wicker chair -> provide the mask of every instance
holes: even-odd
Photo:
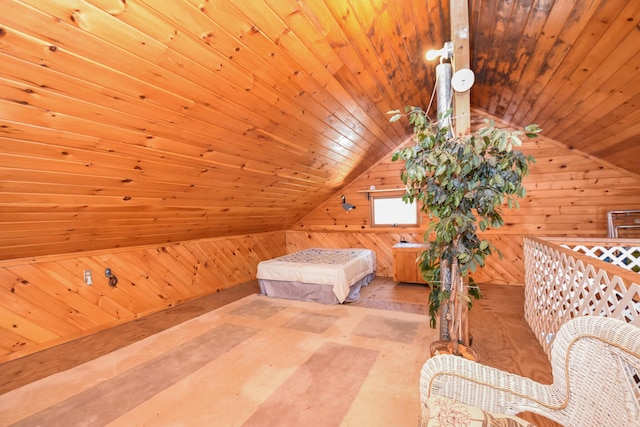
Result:
[[[565,426],[588,427],[618,427],[640,426],[640,328],[613,318],[586,316],[573,319],[561,327],[552,345],[551,356],[553,379],[552,385],[544,385],[525,378],[455,356],[441,355],[433,357],[426,362],[421,371],[420,386],[421,400],[423,404],[432,396],[443,396],[486,411],[513,415],[526,411],[539,414]]]

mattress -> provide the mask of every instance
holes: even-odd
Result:
[[[307,284],[330,285],[339,303],[345,302],[350,292],[350,287],[368,276],[373,277],[376,267],[376,259],[375,254],[372,250],[355,248],[345,249],[329,249],[311,248],[265,261],[259,262],[256,277],[260,280],[266,280],[284,282],[299,282]]]

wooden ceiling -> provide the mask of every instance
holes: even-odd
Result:
[[[384,157],[407,138],[410,129],[388,122],[387,111],[409,105],[427,106],[433,93],[435,64],[424,61],[424,53],[450,39],[448,2],[437,0],[251,0],[3,0],[0,18],[0,259],[6,259],[286,229]],[[548,138],[599,158],[632,174],[639,174],[640,144],[640,3],[636,0],[469,0],[471,67],[477,75],[470,99],[473,110],[520,126],[538,122]]]

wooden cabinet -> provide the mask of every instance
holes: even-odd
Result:
[[[402,242],[393,246],[392,250],[393,254],[393,280],[397,282],[417,283],[426,284],[426,283],[422,277],[417,259],[426,248],[425,244]]]

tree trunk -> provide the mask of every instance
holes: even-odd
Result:
[[[440,322],[440,341],[451,341],[454,350],[454,354],[458,354],[457,348],[459,343],[469,346],[468,317],[468,275],[462,277],[458,269],[457,261],[450,263],[445,260],[441,261],[440,269],[441,291],[450,291],[450,296],[449,300],[442,304],[440,308],[439,318]]]
[[[450,321],[449,308],[449,304],[443,302],[439,308],[439,341],[451,341],[449,326]],[[440,275],[441,291],[451,291],[451,286],[452,280],[449,262],[445,260],[441,260],[440,267]]]

